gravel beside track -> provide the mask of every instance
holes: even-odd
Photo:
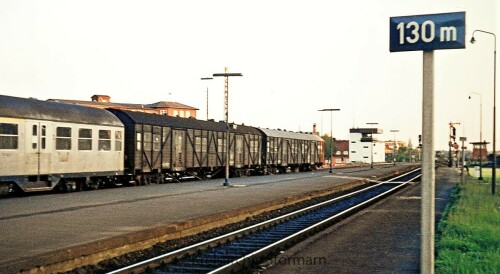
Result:
[[[310,238],[285,251],[280,255],[263,264],[261,270],[255,270],[266,274],[283,273],[390,273],[420,273],[420,183],[417,183],[402,190],[394,195]],[[436,228],[446,206],[450,201],[451,190],[460,180],[459,172],[452,168],[442,167],[436,170]]]
[[[21,270],[49,272],[66,271],[85,264],[90,261],[100,261],[123,254],[134,244],[134,250],[142,250],[156,244],[170,239],[188,237],[171,244],[175,247],[186,243],[192,235],[218,226],[243,220],[253,221],[254,215],[300,201],[309,199],[315,195],[340,191],[357,184],[365,184],[368,178],[374,180],[397,172],[410,166],[371,168],[358,168],[356,173],[349,169],[336,171],[333,175],[325,171],[274,176],[240,178],[231,180],[235,187],[229,188],[221,187],[220,180],[214,180],[181,184],[155,185],[145,187],[116,189],[58,195],[27,197],[0,200],[0,225],[8,237],[4,237],[0,251],[0,266],[5,273],[15,273]],[[89,272],[101,271],[99,267]],[[107,250],[112,250],[107,254],[100,254]]]

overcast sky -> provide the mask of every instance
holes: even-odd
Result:
[[[113,102],[150,103],[161,101],[175,101],[199,108],[198,118],[206,120],[206,89],[209,88],[209,118],[223,120],[224,81],[221,77],[207,82],[199,79],[229,68],[229,72],[240,72],[244,77],[230,78],[229,121],[255,126],[296,131],[311,131],[314,122],[323,133],[330,133],[330,114],[317,112],[324,108],[341,108],[333,116],[333,131],[336,138],[347,139],[350,127],[367,127],[366,123],[377,122],[384,132],[380,139],[393,139],[392,129],[400,130],[396,138],[416,144],[421,131],[422,101],[422,52],[389,53],[389,17],[466,11],[466,40],[469,41],[473,30],[480,29],[500,34],[500,2],[495,0],[382,0],[324,1],[256,0],[252,1],[218,0],[151,1],[98,0],[94,1],[46,0],[42,1],[2,0],[0,4],[0,94],[25,97],[89,100],[93,94],[107,94]],[[478,142],[480,96],[475,95],[469,100],[470,91],[480,93],[483,103],[483,138],[490,142],[492,137],[493,79],[493,36],[477,33],[475,45],[468,43],[465,49],[435,51],[435,145],[437,149],[447,149],[449,122],[460,122],[457,133]]]

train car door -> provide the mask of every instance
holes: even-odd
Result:
[[[235,163],[235,167],[240,168],[244,165],[244,161],[243,156],[244,156],[243,145],[243,136],[241,135],[235,135],[236,140],[235,155],[236,156]]]
[[[172,169],[174,171],[183,171],[185,168],[185,136],[186,132],[184,131],[177,130],[173,130],[172,142],[173,142],[172,146],[173,150],[172,155],[172,164],[173,162]]]
[[[48,146],[47,133],[48,129],[46,123],[36,122],[27,122],[26,134],[28,143],[26,151],[28,152],[28,165],[29,175],[37,175],[36,181],[43,181],[47,179],[46,176],[51,173],[51,156],[50,151]],[[36,178],[31,178],[33,180]]]

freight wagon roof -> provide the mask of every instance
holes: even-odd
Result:
[[[43,101],[36,99],[15,97],[0,95],[0,117],[41,120],[74,123],[114,126],[123,126],[119,119],[112,114],[105,110],[96,108],[86,107],[78,105],[64,103],[49,101]]]
[[[314,134],[302,133],[285,131],[260,128],[259,128],[264,134],[270,137],[274,137],[292,139],[308,140],[315,141],[323,141],[323,139],[317,135]]]
[[[193,118],[185,118],[154,114],[122,110],[112,109],[110,111],[117,114],[118,118],[124,115],[136,124],[141,124],[157,126],[162,126],[176,128],[182,128],[217,131],[224,132],[226,131],[226,124],[222,122],[208,121],[200,120]],[[236,125],[236,127],[231,125],[231,132],[246,133],[261,135],[260,131],[252,127],[241,125]]]

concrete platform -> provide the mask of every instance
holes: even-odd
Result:
[[[416,183],[344,221],[300,243],[269,262],[270,266],[263,272],[267,274],[285,273],[420,273],[420,210],[421,206],[420,183]],[[449,201],[452,187],[461,181],[459,174],[455,169],[447,168],[438,168],[436,174],[436,226],[446,205]]]
[[[145,242],[144,246],[155,244],[147,241],[147,237],[170,234],[174,237],[196,232],[188,229],[199,226],[201,230],[212,221],[241,218],[264,209],[281,206],[281,204],[307,198],[310,194],[331,191],[354,182],[364,182],[368,179],[376,179],[409,167],[400,165],[380,167],[373,169],[362,167],[338,170],[331,174],[326,170],[314,172],[270,176],[239,178],[230,181],[235,187],[222,187],[223,180],[214,180],[176,184],[167,184],[63,194],[0,199],[0,227],[1,231],[0,264],[3,273],[15,272],[73,257],[88,257],[98,249],[112,248],[130,242]]]

